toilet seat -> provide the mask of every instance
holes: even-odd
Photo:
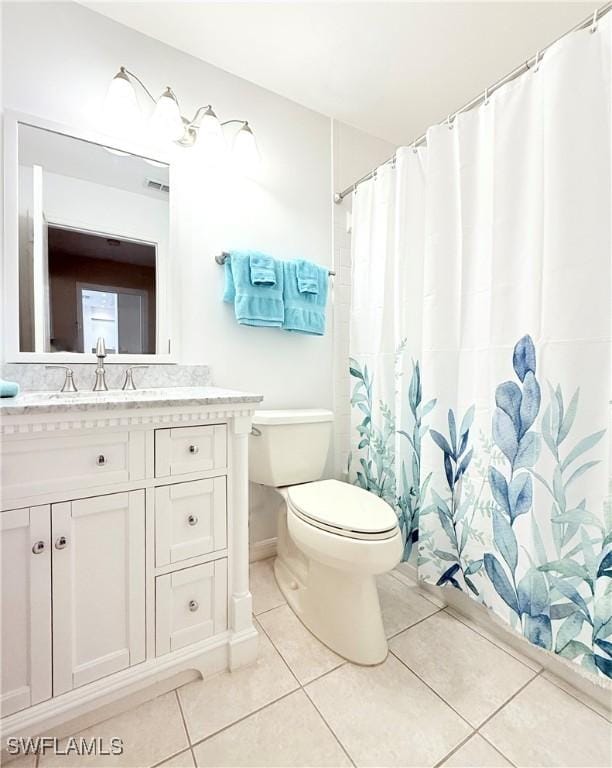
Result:
[[[398,528],[396,513],[385,501],[362,488],[335,480],[326,480],[288,487],[287,498],[289,510],[304,522],[323,531],[348,538],[372,541],[390,539],[396,535]]]

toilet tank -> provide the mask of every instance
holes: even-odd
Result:
[[[253,427],[249,444],[249,478],[251,482],[269,486],[278,487],[314,481],[322,477],[330,445],[333,420],[333,413],[327,410],[317,409],[301,409],[299,410],[266,410],[256,411],[253,418]]]

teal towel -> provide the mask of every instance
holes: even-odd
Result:
[[[271,257],[259,252],[250,252],[249,256],[250,274],[250,281],[253,286],[260,285],[268,285],[272,286],[276,285],[276,279],[275,260]]]
[[[297,260],[297,277],[298,289],[300,293],[308,293],[317,294],[319,289],[319,272],[321,268],[317,265],[311,262],[303,260]]]
[[[6,381],[0,378],[0,397],[14,397],[18,395],[20,390],[19,384],[12,382]]]
[[[250,259],[248,253],[238,252],[231,252],[229,258],[225,262],[225,288],[223,301],[227,303],[233,303],[237,322],[241,325],[282,327],[284,318],[283,289],[283,270],[280,262],[275,262],[275,285],[252,285],[250,277]]]
[[[324,335],[326,320],[325,314],[328,290],[328,270],[317,266],[317,293],[300,293],[298,285],[297,269],[298,261],[288,261],[283,263],[284,279],[284,301],[285,307],[283,329],[313,335]]]

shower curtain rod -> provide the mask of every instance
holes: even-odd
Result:
[[[451,126],[458,115],[473,108],[481,103],[486,102],[492,93],[503,85],[511,81],[530,69],[533,64],[537,65],[546,51],[552,46],[570,34],[585,28],[590,25],[592,33],[596,31],[598,21],[612,9],[612,1],[606,3],[572,28],[538,51],[519,66],[490,86],[483,92],[436,125],[447,123]],[[347,196],[353,192],[360,184],[374,177],[378,169],[387,164],[394,164],[396,157],[395,153],[378,166],[360,178],[348,187],[341,191],[334,194],[334,202],[338,204]],[[415,149],[426,141],[426,133],[406,145]]]

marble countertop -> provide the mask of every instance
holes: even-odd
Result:
[[[110,410],[179,407],[185,407],[250,403],[256,404],[264,400],[262,395],[209,386],[200,387],[168,387],[134,390],[130,391],[114,390],[103,392],[81,391],[74,393],[48,392],[27,392],[12,398],[0,398],[0,416],[18,416]]]

